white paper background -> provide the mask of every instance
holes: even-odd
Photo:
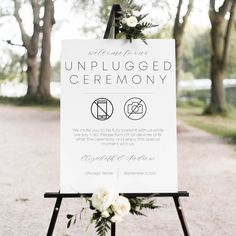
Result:
[[[176,111],[175,88],[175,67],[174,40],[168,40],[154,39],[149,41],[147,46],[140,40],[135,40],[131,43],[120,40],[67,40],[62,42],[61,76],[62,87],[61,104],[61,163],[60,192],[69,192],[90,193],[101,187],[111,187],[119,192],[128,193],[132,193],[177,192],[177,165],[176,142]],[[137,70],[133,71],[120,70],[116,72],[98,70],[100,75],[110,74],[114,76],[126,74],[128,77],[134,74],[142,76],[155,74],[157,78],[159,74],[167,74],[164,86],[159,79],[156,85],[144,84],[136,85],[132,84],[128,85],[93,85],[95,84],[84,85],[80,83],[72,85],[69,81],[69,75],[74,74],[80,76],[84,74],[91,75],[99,73],[90,71],[90,69],[80,72],[74,67],[70,72],[64,69],[65,62],[91,61],[94,60],[99,62],[104,61],[109,64],[109,62],[118,60],[122,62],[129,61],[136,63],[140,61],[145,61],[149,62],[156,61],[160,62],[160,71],[153,71],[151,67],[146,71]],[[99,143],[83,142],[79,142],[74,139],[73,128],[85,128],[96,129],[117,128],[121,129],[128,128],[142,128],[149,129],[162,128],[164,131],[161,141],[139,143],[133,146],[104,146]],[[105,161],[90,163],[81,161],[81,158],[84,154],[93,156],[110,155],[142,155],[155,157],[155,161],[137,161],[105,162]],[[100,97],[104,97],[108,99],[113,103],[114,109],[113,115],[107,121],[100,121],[96,119],[91,115],[90,108],[93,101]],[[146,114],[142,119],[134,121],[127,118],[124,113],[124,105],[126,101],[133,97],[139,97],[144,100],[147,106],[147,110]],[[121,56],[89,56],[88,52],[102,49],[113,51],[147,51],[147,56],[130,55],[125,57]],[[166,60],[172,62],[172,67],[168,72],[163,71],[161,62]],[[155,175],[124,175],[123,172],[155,172]],[[86,175],[87,171],[101,173],[105,170],[114,173],[110,176],[102,175]]]

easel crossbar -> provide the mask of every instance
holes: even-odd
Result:
[[[139,197],[189,197],[189,193],[186,191],[177,191],[179,192],[167,193],[125,193],[120,195],[122,195],[128,198]],[[69,193],[51,192],[47,192],[44,194],[44,198],[57,198],[59,197],[64,198],[68,198],[85,197],[91,197],[92,195],[92,193]]]

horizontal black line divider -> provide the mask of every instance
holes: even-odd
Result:
[[[179,192],[167,193],[123,193],[122,195],[128,198],[137,197],[189,197],[189,193],[186,191],[177,191]],[[67,198],[86,197],[91,197],[92,195],[92,193],[84,193],[86,194],[80,193],[69,193],[51,192],[47,192],[44,194],[44,198]]]

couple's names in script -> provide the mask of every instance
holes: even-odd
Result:
[[[134,154],[128,155],[105,155],[95,156],[88,154],[84,154],[80,159],[81,161],[90,162],[88,163],[100,162],[104,162],[102,161],[109,162],[115,162],[126,161],[131,162],[131,161],[135,162],[146,161],[154,161],[155,159],[155,157],[148,156],[144,155],[132,155]]]

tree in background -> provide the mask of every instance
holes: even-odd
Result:
[[[42,102],[46,100],[51,97],[50,89],[51,69],[50,57],[51,53],[51,33],[52,27],[55,22],[54,17],[54,4],[53,0],[46,0],[42,1],[38,0],[33,0],[29,1],[32,9],[33,17],[33,32],[32,36],[28,35],[25,30],[22,19],[20,15],[21,5],[21,0],[14,0],[14,15],[19,27],[23,44],[26,50],[27,58],[26,60],[27,64],[27,80],[28,84],[27,95],[32,96],[36,98]],[[42,37],[41,46],[42,44],[41,55],[40,70],[38,74],[37,57],[39,49],[40,37],[42,32]],[[40,18],[40,11],[44,11],[43,19]],[[8,42],[11,44],[11,41]]]
[[[183,6],[183,0],[179,0],[173,28],[173,38],[175,39],[175,43],[176,63],[176,93],[178,97],[178,86],[180,78],[180,72],[182,65],[181,66],[182,50],[182,44],[184,32],[188,18],[190,14],[193,7],[193,0],[189,0],[188,3],[187,10],[184,16],[182,16],[181,11],[181,10]]]
[[[235,10],[236,4],[235,0],[225,0],[217,11],[216,8],[215,0],[210,0],[209,17],[211,24],[211,50],[212,48],[211,57],[211,64],[210,77],[212,82],[211,89],[211,99],[210,104],[205,113],[215,114],[219,113],[223,114],[227,112],[227,107],[226,102],[225,91],[223,82],[225,69],[227,65],[227,61],[229,52],[231,36],[232,34],[235,15]],[[226,20],[226,14],[229,14],[229,18]]]
[[[19,0],[14,0],[14,15],[20,29],[23,46],[25,47],[26,51],[27,59],[26,57],[27,69],[27,80],[28,86],[27,91],[27,95],[33,96],[36,95],[37,91],[38,82],[37,81],[37,55],[39,46],[40,22],[40,18],[39,14],[40,12],[40,8],[39,1],[35,0],[31,0],[31,4],[33,16],[33,32],[32,36],[31,36],[27,34],[23,25],[22,19],[19,12],[20,12],[21,6],[21,1]]]
[[[209,76],[210,67],[211,53],[211,45],[210,32],[210,28],[206,27],[188,24],[186,28],[186,33],[183,40],[183,44],[184,46],[182,50],[182,70],[187,74],[191,73],[195,79],[208,78]],[[228,58],[227,66],[224,73],[226,78],[235,78],[236,72],[236,31],[233,31],[231,37],[231,43]],[[163,38],[166,38],[165,34]],[[181,74],[181,80],[183,79]],[[170,35],[168,33],[167,37]]]
[[[46,100],[51,97],[50,89],[51,71],[50,54],[51,56],[51,34],[52,26],[53,26],[55,22],[54,15],[54,2],[51,0],[45,0],[44,7],[44,14],[43,21],[42,34],[43,32],[42,41],[41,62],[40,66],[39,83],[38,90],[38,94],[37,94],[41,100]]]

